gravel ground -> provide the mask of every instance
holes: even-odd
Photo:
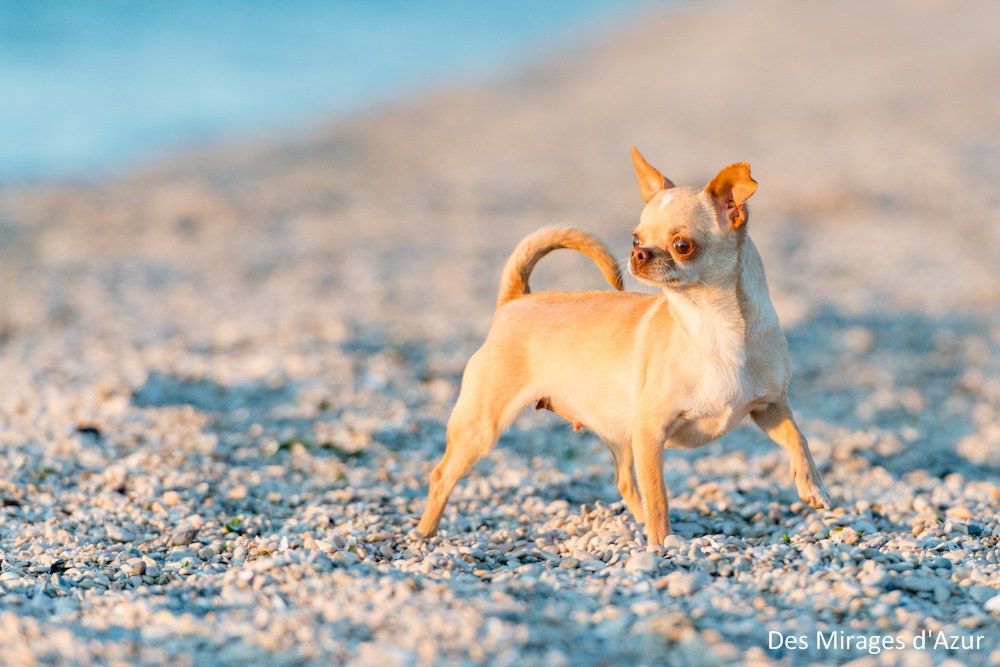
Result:
[[[434,664],[731,664],[735,663],[986,664],[1000,662],[1000,336],[998,263],[1000,155],[1000,5],[988,2],[805,4],[755,0],[659,14],[496,83],[435,93],[287,140],[183,156],[97,186],[45,185],[0,191],[0,664]],[[749,160],[760,184],[749,229],[761,249],[795,363],[791,397],[836,507],[819,513],[797,502],[784,453],[749,426],[695,452],[668,452],[665,466],[676,538],[651,553],[618,498],[606,447],[546,413],[526,413],[456,491],[434,540],[411,539],[462,369],[488,327],[500,266],[518,238],[544,224],[563,222],[596,231],[624,256],[640,206],[626,152],[632,142],[678,183],[697,183],[731,160]],[[585,259],[556,254],[539,265],[536,288],[597,288],[601,279]],[[847,635],[896,637],[905,648],[844,648]],[[804,648],[768,649],[770,631],[803,638]],[[943,633],[967,643],[953,650],[934,645]],[[833,648],[820,644],[817,630],[840,637]]]

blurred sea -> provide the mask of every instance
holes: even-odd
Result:
[[[296,1],[184,0],[169,2],[114,0],[0,0],[0,184],[50,178],[88,179],[123,170],[152,155],[237,138],[300,132],[305,125],[333,116],[354,113],[428,86],[488,76],[636,11],[641,0],[508,0],[488,3],[451,0]]]

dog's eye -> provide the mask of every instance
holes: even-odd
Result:
[[[673,241],[672,246],[677,255],[682,256],[690,255],[694,248],[693,243],[683,238],[678,238]]]
[[[632,243],[633,247],[639,247],[640,243],[640,239],[637,235],[633,234],[632,239]]]

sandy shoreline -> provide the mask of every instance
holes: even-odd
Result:
[[[932,626],[988,636],[983,652],[951,655],[972,664],[997,657],[997,554],[1000,453],[998,430],[1000,183],[1000,6],[987,2],[793,3],[765,0],[689,7],[663,13],[495,84],[443,91],[284,142],[186,157],[95,188],[46,186],[0,191],[0,499],[0,570],[0,662],[65,661],[64,645],[87,645],[84,662],[323,661],[597,662],[621,655],[633,662],[732,662],[766,656],[766,631],[872,627],[904,635]],[[544,416],[530,415],[458,493],[441,539],[425,546],[406,540],[464,362],[487,328],[503,259],[521,236],[545,224],[564,223],[595,231],[622,256],[641,206],[627,156],[633,142],[675,182],[699,184],[729,161],[748,160],[759,183],[750,222],[793,353],[793,395],[839,510],[822,515],[795,508],[784,456],[749,428],[667,464],[672,516],[692,548],[666,555],[651,572],[622,568],[639,546],[637,528],[619,511],[604,446]],[[534,288],[602,288],[600,275],[582,258],[547,257],[536,273]],[[813,651],[809,659],[835,662],[846,655]],[[175,534],[198,527],[186,544]]]

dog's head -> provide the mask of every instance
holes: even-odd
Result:
[[[757,183],[751,178],[749,164],[736,162],[722,169],[704,189],[676,186],[645,160],[639,151],[633,146],[632,156],[642,196],[646,204],[633,235],[633,247],[629,263],[630,273],[641,282],[661,288],[678,288],[703,284],[714,286],[732,283],[736,277],[740,235],[744,233],[748,217],[746,202],[756,189]]]

